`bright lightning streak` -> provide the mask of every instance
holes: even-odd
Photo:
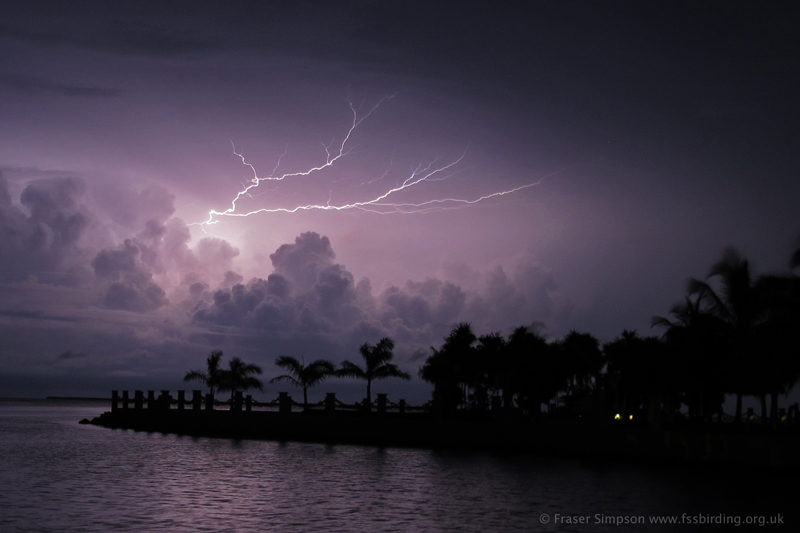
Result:
[[[363,116],[359,118],[357,110],[351,102],[352,121],[348,130],[342,141],[338,145],[321,143],[326,154],[326,162],[303,171],[278,175],[278,169],[287,150],[280,157],[270,177],[259,177],[255,166],[247,161],[232,143],[233,152],[252,173],[252,177],[249,182],[232,200],[229,208],[223,211],[210,210],[206,221],[199,223],[201,227],[217,224],[222,217],[247,217],[262,213],[296,213],[300,211],[318,210],[331,211],[359,210],[377,214],[407,214],[456,209],[476,204],[492,198],[508,195],[540,184],[543,179],[513,188],[484,195],[474,199],[452,198],[438,198],[415,203],[395,203],[388,200],[394,195],[424,183],[447,180],[460,171],[454,168],[464,159],[466,152],[452,162],[439,166],[434,166],[435,161],[425,165],[420,165],[413,169],[407,178],[385,192],[368,200],[336,205],[332,205],[333,191],[329,191],[329,196],[326,204],[310,204],[287,207],[262,208],[245,212],[238,210],[238,203],[243,197],[254,198],[251,191],[263,182],[279,182],[292,178],[306,177],[332,166],[340,159],[349,154],[353,148],[349,146],[353,134],[357,127],[377,109],[385,99],[391,99],[394,95],[383,98]],[[370,180],[363,184],[370,184],[388,177],[388,168],[380,177]]]

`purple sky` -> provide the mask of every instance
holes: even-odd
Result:
[[[272,363],[278,355],[356,361],[359,344],[394,337],[398,364],[412,374],[455,323],[469,320],[479,334],[537,323],[551,339],[577,328],[609,342],[625,328],[651,335],[650,320],[682,298],[687,277],[703,277],[726,245],[734,245],[763,273],[784,269],[800,231],[797,131],[800,54],[797,8],[734,2],[529,2],[504,4],[428,2],[38,2],[6,1],[0,25],[0,330],[0,396],[105,395],[110,388],[178,388],[184,371],[201,367],[212,348],[263,365],[268,378],[278,373]],[[261,183],[238,201],[236,212],[366,203],[402,185],[417,170],[454,166],[379,203],[414,204],[449,199],[468,201],[531,184],[524,189],[471,204],[444,202],[398,211],[384,205],[363,209],[264,212],[245,217],[215,217],[217,224],[203,226],[211,210],[224,211],[254,176],[233,148],[264,178],[310,170],[326,162],[325,145],[337,151],[353,123],[352,104],[363,121],[350,134],[343,157],[319,172]],[[427,388],[418,381],[378,386],[417,401],[427,399]]]

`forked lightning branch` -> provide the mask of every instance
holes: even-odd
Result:
[[[247,161],[244,155],[234,149],[234,153],[252,173],[247,185],[234,196],[228,208],[221,211],[213,210],[209,211],[208,218],[200,224],[203,228],[216,224],[224,217],[247,217],[263,213],[295,213],[314,210],[333,211],[359,210],[382,215],[391,214],[418,214],[466,207],[494,198],[512,194],[539,184],[544,178],[509,189],[486,193],[472,198],[456,197],[436,197],[414,202],[396,200],[402,192],[419,186],[427,182],[448,180],[458,172],[457,166],[464,160],[466,152],[456,159],[445,164],[438,165],[433,162],[420,165],[412,170],[402,181],[398,180],[395,185],[368,199],[364,200],[332,204],[330,200],[324,204],[316,203],[298,204],[280,207],[263,207],[249,210],[241,209],[240,204],[243,198],[254,198],[253,194],[260,185],[313,176],[324,172],[350,153],[353,148],[352,137],[359,125],[378,109],[381,104],[393,96],[387,96],[382,99],[364,115],[360,117],[356,107],[350,102],[352,121],[341,142],[322,146],[326,156],[324,163],[309,167],[304,171],[279,174],[280,157],[272,175],[260,177],[255,166]]]

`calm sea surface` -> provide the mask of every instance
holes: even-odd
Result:
[[[797,475],[768,472],[679,468],[632,464],[599,464],[577,460],[404,449],[194,438],[106,429],[76,423],[82,418],[96,416],[109,408],[105,405],[73,402],[0,400],[0,532],[53,531],[63,532],[158,531],[535,531],[693,531],[796,530]],[[695,524],[651,524],[655,517],[675,517]],[[754,515],[764,517],[765,527],[735,526]],[[788,525],[769,525],[769,521],[781,518]],[[722,526],[708,525],[713,520],[729,522]],[[578,517],[589,523],[574,524]]]

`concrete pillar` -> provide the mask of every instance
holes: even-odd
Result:
[[[325,412],[331,414],[335,412],[336,402],[336,393],[326,393],[325,404]]]
[[[155,391],[151,390],[148,391],[147,400],[147,408],[150,409],[155,409],[156,407]]]
[[[118,411],[119,394],[117,390],[112,390],[112,407],[111,405],[112,412]]]
[[[291,412],[291,398],[287,392],[279,392],[279,412],[283,414],[287,414]]]
[[[184,410],[186,401],[185,396],[185,391],[183,390],[178,390],[178,410]]]
[[[377,412],[380,414],[385,414],[387,407],[387,393],[377,393]]]
[[[247,395],[245,398],[245,408],[248,413],[252,410],[252,395]]]
[[[398,403],[399,411],[401,415],[405,414],[406,410],[406,400],[404,399],[400,399]]]
[[[125,390],[122,393],[122,408],[126,410],[129,408],[129,391]]]
[[[214,402],[214,397],[213,393],[209,393],[206,395],[205,402],[205,409],[209,411],[213,410]]]
[[[158,409],[163,410],[167,410],[171,409],[171,404],[172,398],[168,390],[162,390],[160,395],[158,399]]]
[[[144,400],[144,396],[143,391],[137,389],[134,393],[134,407],[136,410],[140,410],[143,408]]]
[[[201,410],[202,406],[202,390],[193,390],[192,403],[192,408],[195,412]]]

